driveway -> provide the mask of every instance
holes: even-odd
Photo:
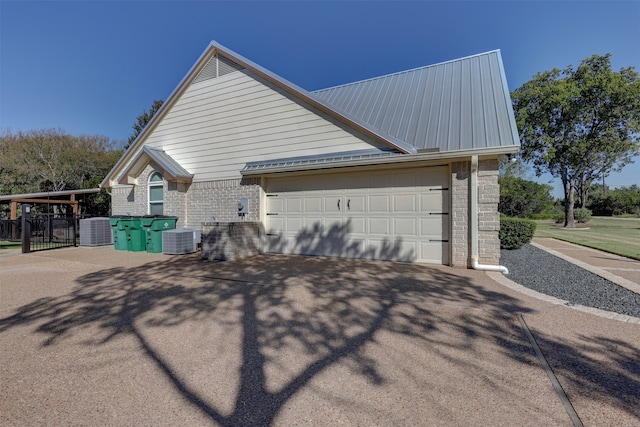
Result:
[[[82,248],[0,257],[0,425],[278,425],[572,425],[567,411],[525,332],[530,331],[573,408],[585,425],[637,425],[640,421],[640,326],[594,316],[526,295],[497,283],[487,273],[436,266],[292,256],[259,256],[237,261],[202,262],[197,255],[179,256],[114,251],[112,247]]]

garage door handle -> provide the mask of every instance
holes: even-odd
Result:
[[[340,209],[340,199],[338,199],[337,203],[337,207],[339,211]]]
[[[347,206],[348,210],[350,210],[350,199],[348,199]]]

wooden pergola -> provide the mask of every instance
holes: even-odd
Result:
[[[19,203],[40,204],[67,204],[72,206],[73,213],[74,215],[78,214],[78,201],[76,200],[76,196],[82,194],[91,194],[100,192],[100,188],[93,188],[95,189],[69,190],[50,192],[46,192],[22,194],[0,196],[0,203],[10,203],[10,220],[17,220],[17,207]]]

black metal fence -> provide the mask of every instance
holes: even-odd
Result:
[[[30,251],[37,251],[72,246],[77,246],[78,237],[77,234],[77,226],[78,218],[71,216],[59,216],[52,214],[32,214],[30,220]]]
[[[77,246],[79,240],[78,231],[79,217],[71,215],[67,216],[58,214],[36,213],[30,213],[25,219],[26,223],[24,227],[22,218],[17,220],[0,220],[0,241],[22,241],[22,253],[72,246]]]
[[[2,219],[0,222],[0,241],[15,241],[20,240],[21,236],[21,232],[20,221],[16,220]]]

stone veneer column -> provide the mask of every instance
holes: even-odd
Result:
[[[498,160],[484,160],[479,162],[478,169],[478,194],[479,262],[482,264],[499,264],[500,252],[499,234],[500,224],[498,208],[500,194],[498,180]]]
[[[464,162],[455,162],[451,164],[451,209],[450,213],[451,229],[451,235],[449,241],[451,253],[451,267],[466,268],[470,263],[469,217],[470,208],[469,205],[469,186],[470,162],[466,161]]]

